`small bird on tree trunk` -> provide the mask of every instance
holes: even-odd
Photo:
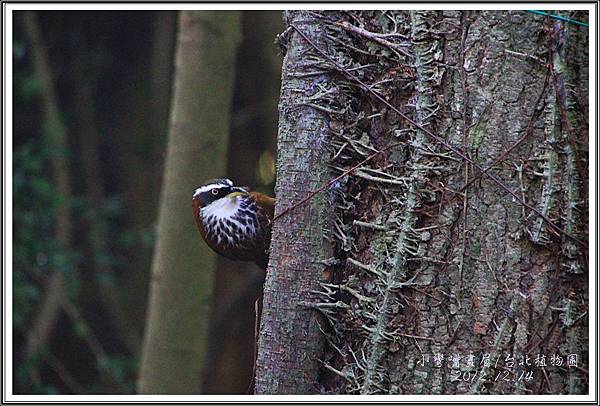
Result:
[[[269,258],[269,249],[271,237],[271,227],[274,216],[275,199],[264,194],[250,191],[246,188],[234,186],[232,181],[228,179],[213,179],[195,190],[192,200],[193,215],[198,228],[207,245],[217,253],[230,259],[255,262],[265,272],[267,267]],[[258,328],[260,321],[261,295],[255,301],[255,349],[253,370],[256,366]],[[252,389],[254,385],[254,369],[253,371],[248,393],[252,393]]]
[[[193,215],[201,235],[209,247],[219,254],[230,259],[255,262],[261,269],[266,270],[269,257],[269,248],[271,236],[271,224],[273,220],[275,199],[264,194],[250,191],[245,188],[234,186],[232,181],[228,179],[213,179],[195,190],[192,201]]]

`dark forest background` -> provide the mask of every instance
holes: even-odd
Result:
[[[38,12],[28,21],[24,13],[14,14],[14,34],[13,233],[13,285],[14,393],[135,393],[147,304],[154,235],[169,120],[177,26],[177,12],[64,12]],[[273,41],[282,28],[280,12],[242,12],[242,39],[237,54],[230,136],[226,175],[236,182],[270,194],[275,182],[275,143],[281,59],[281,52]],[[215,316],[223,299],[242,292],[250,298],[257,294],[248,287],[253,265],[231,267],[231,263],[219,258],[212,301],[213,318],[209,334],[203,393],[244,393],[251,373],[254,308],[242,300],[238,311],[231,313],[224,330],[222,320]],[[53,103],[35,62],[36,52],[45,52],[55,93]],[[67,209],[71,243],[66,248],[56,236],[57,217]],[[64,162],[69,194],[61,193],[56,167],[56,156]],[[64,126],[58,137],[47,118],[47,110],[53,108]],[[198,173],[197,184],[206,180]],[[60,289],[54,278],[60,275]]]

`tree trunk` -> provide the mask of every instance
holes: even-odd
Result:
[[[310,39],[328,33],[327,40],[300,41],[312,55],[295,63],[310,64],[314,72],[302,80],[314,80],[337,70],[334,81],[320,83],[319,94],[304,90],[313,106],[328,114],[304,117],[319,124],[321,133],[330,130],[330,164],[338,174],[359,165],[340,179],[341,198],[335,203],[333,260],[328,261],[331,279],[320,287],[321,303],[311,306],[321,311],[329,323],[323,329],[328,345],[323,353],[311,353],[325,362],[319,381],[322,393],[480,394],[579,394],[588,392],[587,164],[588,28],[524,11],[350,11],[313,17],[313,26],[297,26]],[[319,221],[318,213],[301,208],[276,221],[265,303],[287,294],[285,282],[274,286],[275,280],[290,278],[285,265],[312,258],[325,247],[314,247],[308,258],[280,258],[301,240],[293,227]],[[291,325],[290,302],[277,302],[285,337],[275,336],[264,321],[261,346],[272,333],[287,356],[300,358],[293,348],[306,336],[301,326]],[[291,181],[310,174],[280,171],[308,158],[289,154],[298,144],[285,144],[280,132],[279,181]],[[313,290],[319,275],[296,266],[295,278],[313,277],[312,283],[292,281],[303,291]],[[294,194],[278,184],[278,211]],[[304,89],[283,73],[282,107],[287,88]],[[586,20],[585,14],[562,13],[564,17]],[[568,365],[569,355],[576,355],[577,365]],[[298,372],[281,372],[279,380]],[[283,109],[281,129],[285,123],[287,110]],[[276,231],[285,224],[288,234]]]
[[[139,393],[199,393],[204,357],[209,301],[211,292],[214,255],[201,240],[192,218],[191,208],[191,196],[195,188],[206,179],[223,175],[226,159],[229,110],[231,99],[235,50],[239,39],[239,14],[234,12],[186,11],[180,13],[173,100],[170,123],[169,140],[162,188],[148,312],[138,389]]]
[[[305,206],[280,218],[274,223],[270,254],[270,261],[264,288],[264,299],[257,365],[255,394],[298,394],[315,392],[319,365],[318,358],[322,350],[323,338],[319,331],[315,312],[311,311],[309,303],[314,300],[310,292],[318,288],[318,282],[324,269],[323,261],[331,255],[324,230],[328,227],[332,206],[324,196],[318,196]],[[331,76],[327,74],[303,76],[313,69],[308,61],[314,52],[295,32],[291,34],[283,66],[278,141],[278,158],[276,192],[277,202],[275,213],[276,217],[304,197],[312,190],[329,179],[328,160],[325,152],[331,136],[327,115],[319,109],[310,106],[311,99],[318,97],[329,83]],[[298,25],[318,44],[324,44],[325,34],[318,21],[308,11],[284,13],[284,21]]]

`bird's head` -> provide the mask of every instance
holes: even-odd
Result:
[[[232,181],[228,179],[213,179],[196,189],[193,195],[193,200],[199,208],[207,208],[218,201],[221,203],[221,199],[225,199],[232,200],[238,196],[248,194],[248,190],[241,187],[234,186]]]

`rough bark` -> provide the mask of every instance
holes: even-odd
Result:
[[[459,199],[439,206],[437,221],[426,221],[427,225],[452,224],[434,229],[426,249],[428,258],[443,258],[447,265],[421,265],[416,283],[423,285],[429,282],[439,294],[433,300],[414,289],[409,295],[418,315],[416,334],[436,339],[421,343],[420,350],[431,354],[444,353],[443,368],[436,368],[435,364],[415,365],[421,354],[415,345],[393,357],[393,362],[408,365],[407,370],[390,378],[399,392],[438,393],[550,394],[586,392],[586,373],[573,367],[564,369],[551,365],[550,358],[557,353],[565,360],[568,354],[577,354],[581,366],[587,364],[586,310],[588,305],[587,277],[584,273],[586,249],[563,235],[559,235],[539,216],[484,177],[482,181],[473,183]],[[547,33],[548,20],[522,12],[463,12],[458,13],[411,15],[412,25],[433,42],[433,24],[450,28],[454,21],[460,28],[458,36],[438,43],[444,54],[443,62],[459,69],[447,72],[441,86],[443,111],[433,125],[454,145],[460,145],[476,163],[487,168],[523,137],[528,137],[493,172],[513,191],[519,191],[524,200],[572,235],[587,242],[584,221],[573,219],[567,212],[571,206],[587,212],[586,196],[579,194],[569,196],[560,190],[580,190],[585,174],[577,175],[568,150],[565,123],[560,123],[551,84],[544,85],[548,70],[542,61],[550,57],[548,37],[582,32],[562,24],[556,32]],[[460,173],[439,180],[451,190],[460,190],[479,170],[463,162]],[[501,360],[498,367],[479,365],[485,355]],[[584,76],[572,79],[571,84],[585,92],[587,80]],[[572,38],[568,47],[586,49],[585,34],[579,43]],[[547,369],[535,365],[538,355],[547,356]],[[587,132],[581,127],[577,139],[587,145]],[[572,70],[585,65],[584,59],[572,59]],[[466,361],[472,353],[477,364],[471,367]],[[402,375],[415,379],[411,384],[404,383]],[[572,254],[567,247],[577,245]],[[570,221],[578,224],[569,230]]]
[[[201,181],[223,175],[226,159],[229,110],[231,101],[235,50],[239,39],[239,13],[233,12],[205,11],[201,12],[185,11],[180,13],[173,97],[168,144],[157,228],[157,239],[153,262],[149,306],[138,387],[139,393],[199,393],[202,369],[204,364],[209,301],[212,287],[214,255],[202,241],[195,228],[191,213],[191,194]]]
[[[306,205],[279,218],[274,222],[270,259],[264,290],[264,299],[257,365],[255,394],[308,394],[317,392],[316,384],[319,367],[318,359],[322,350],[323,338],[319,331],[317,315],[310,307],[315,298],[311,291],[317,290],[324,268],[324,262],[330,255],[325,231],[328,227],[332,206],[325,196],[320,195]],[[287,53],[283,62],[278,141],[278,155],[276,193],[277,201],[275,213],[276,217],[329,179],[327,147],[331,137],[327,114],[311,105],[313,101],[321,98],[331,78],[329,74],[304,75],[313,69],[310,60],[315,53],[296,32],[290,32]],[[323,45],[325,38],[319,22],[309,11],[284,12],[284,23],[292,23],[302,28],[314,42]]]
[[[326,89],[331,98],[312,99],[335,134],[329,139],[335,151],[330,164],[338,174],[376,153],[372,159],[340,179],[333,232],[335,251],[328,268],[332,278],[320,287],[322,302],[314,306],[327,318],[327,350],[320,356],[325,368],[319,382],[326,393],[478,394],[587,393],[587,212],[587,130],[583,113],[587,108],[587,29],[522,11],[355,11],[335,15],[311,13],[318,31],[328,39],[314,45],[323,51],[302,60],[314,69],[309,81],[334,70],[341,74]],[[577,354],[578,367],[564,367],[568,354]],[[546,367],[535,366],[537,355],[546,355]],[[562,356],[562,367],[551,365],[551,356]],[[281,155],[281,168],[297,157]],[[296,234],[286,244],[295,244]]]

